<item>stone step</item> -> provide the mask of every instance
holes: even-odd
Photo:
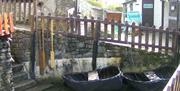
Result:
[[[12,68],[13,74],[19,73],[24,71],[24,66],[23,68],[24,64],[13,64]]]
[[[15,64],[11,67],[14,68],[19,67],[23,67],[25,65],[22,63],[20,64]]]
[[[26,89],[34,87],[36,85],[36,81],[34,80],[26,80],[22,81],[13,85],[15,85],[15,91],[25,91]]]
[[[28,74],[25,72],[18,72],[20,73],[13,74],[13,79],[14,83],[20,82],[21,81],[29,79],[28,78]]]
[[[28,73],[26,71],[28,70],[24,69],[25,64],[23,63],[20,64],[13,64],[12,68],[13,72],[13,80],[15,88],[15,91],[25,91],[27,89],[32,87],[36,85],[36,81],[31,79],[28,77]]]

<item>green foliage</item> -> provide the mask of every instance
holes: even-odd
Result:
[[[116,7],[115,10],[118,11],[122,12],[123,11],[123,7]]]
[[[160,66],[169,64],[172,60],[171,61],[172,57],[170,56],[165,54],[159,53],[149,52],[141,50],[136,49],[132,49],[128,48],[127,52],[127,56],[126,54],[124,60],[123,66],[124,64],[124,71],[133,72],[131,71],[136,72],[142,72],[142,71],[154,69],[160,67]]]
[[[101,7],[103,6],[102,3],[95,0],[87,0],[87,2],[94,6]]]
[[[107,9],[112,10],[118,11],[122,11],[124,9],[118,4],[114,4],[107,6]]]
[[[115,4],[107,5],[101,1],[91,0],[87,0],[88,3],[94,6],[106,9],[116,11],[121,11],[119,12],[123,11],[122,5],[118,4]]]
[[[174,65],[170,63],[174,60],[172,60],[172,56],[160,53],[149,52],[144,50],[132,48],[127,47],[117,46],[109,44],[101,43],[100,46],[103,46],[107,49],[105,50],[110,50],[106,52],[111,56],[109,57],[117,57],[119,56],[115,56],[117,55],[118,52],[118,54],[121,59],[120,62],[122,63],[120,63],[122,67],[122,70],[125,72],[142,72],[146,70],[149,70],[157,68],[164,65]],[[110,65],[113,63],[117,64],[116,63],[116,61],[119,61],[117,60],[115,61],[111,61],[112,63]],[[116,55],[114,55],[114,52],[113,54],[114,51]]]

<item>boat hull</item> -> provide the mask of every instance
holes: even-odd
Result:
[[[95,80],[85,81],[84,79],[88,80],[87,79],[87,73],[74,73],[76,74],[71,74],[65,75],[64,74],[63,79],[66,85],[77,91],[121,91],[122,85],[122,76],[119,74],[118,74],[114,76],[103,79]],[[106,69],[108,69],[107,67]]]

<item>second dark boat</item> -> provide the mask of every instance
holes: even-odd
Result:
[[[125,73],[123,75],[123,84],[130,85],[136,89],[138,89],[135,91],[162,91],[162,90],[165,86],[175,70],[175,68],[170,66],[164,66],[166,67],[161,67],[157,69],[149,71],[138,73],[133,72]]]

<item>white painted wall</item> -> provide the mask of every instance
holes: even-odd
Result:
[[[164,11],[165,9],[164,16],[164,28],[167,28],[169,25],[169,2],[166,2],[165,4],[165,8]]]
[[[162,2],[159,0],[154,0],[154,24],[157,28],[161,26],[162,12]]]
[[[160,27],[162,24],[161,25],[162,15],[162,2],[159,0],[154,0],[154,24],[156,27]],[[165,4],[165,8],[164,11],[165,9],[164,14],[164,27],[167,28],[169,23],[168,21],[169,13],[169,2],[166,2]],[[142,16],[142,0],[137,0],[137,2],[133,3],[133,11],[139,11]],[[127,11],[130,11],[130,4],[128,4],[127,7]]]
[[[162,2],[159,0],[154,0],[154,24],[157,28],[161,26],[162,24],[161,25],[162,21],[161,23],[162,19]],[[168,27],[169,23],[168,16],[169,18],[169,2],[165,2],[164,9],[164,29]]]
[[[133,10],[135,11],[139,11],[142,16],[142,0],[137,0],[137,2],[133,3]]]
[[[40,9],[38,7],[37,13],[40,15],[42,11],[46,16],[47,15],[49,14],[47,13],[51,13],[53,16],[55,12],[56,6],[55,0],[48,0],[44,1],[44,5],[42,9],[42,10],[41,12]],[[39,0],[42,1],[43,1],[43,0]]]

